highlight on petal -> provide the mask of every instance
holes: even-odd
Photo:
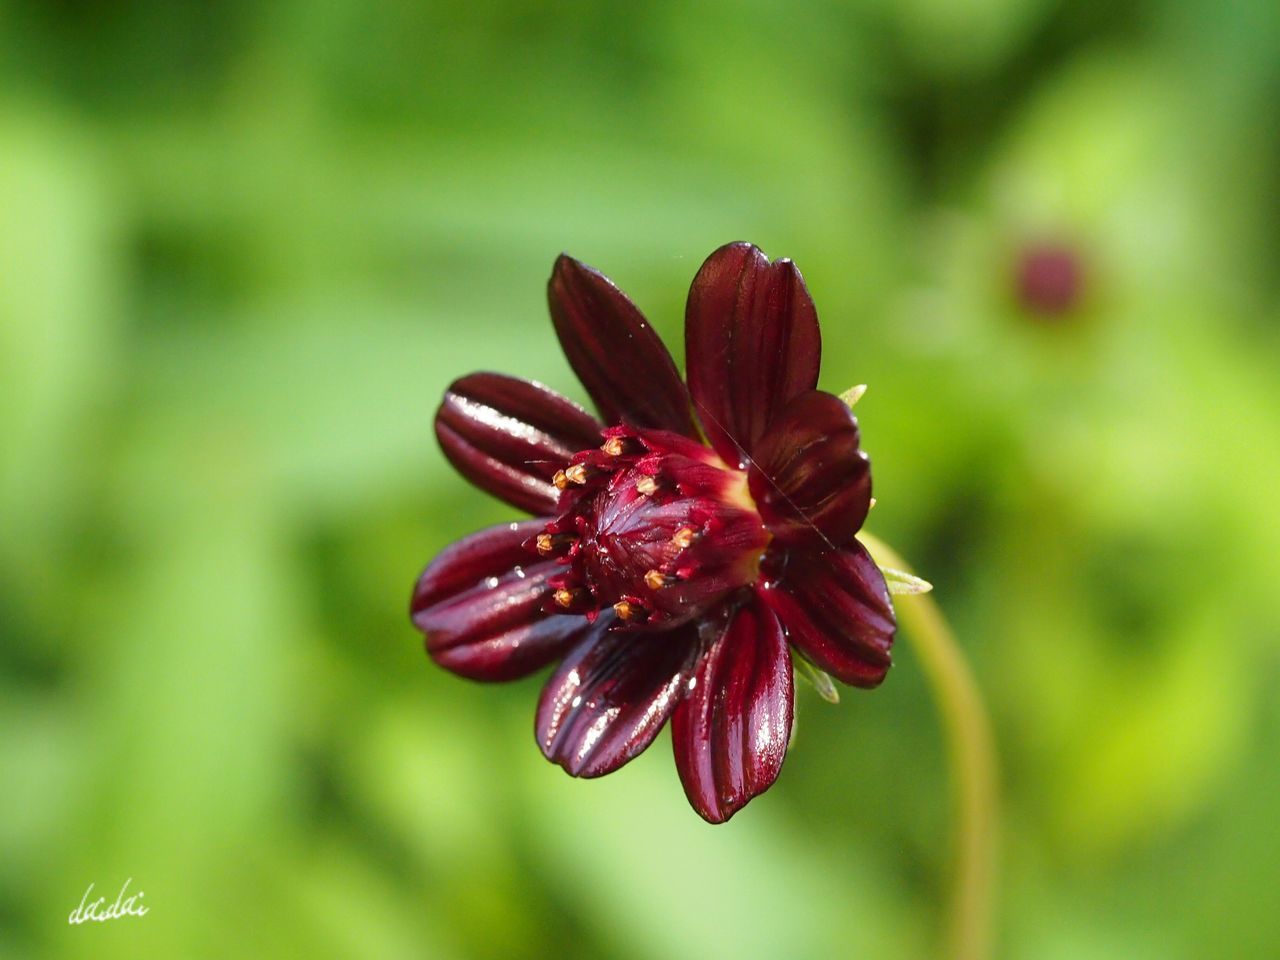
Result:
[[[688,393],[668,350],[631,300],[603,274],[563,253],[556,261],[548,286],[548,302],[556,331],[568,361],[607,423],[656,428],[697,437],[691,416]]]
[[[794,399],[779,416],[759,444],[749,471],[749,486],[763,520],[781,543],[833,547],[850,542],[865,520],[871,501],[870,461],[859,448],[860,436],[856,417],[837,396],[814,390]]]
[[[883,575],[865,548],[857,542],[836,550],[790,556],[782,580],[757,590],[757,595],[776,613],[785,628],[789,642],[815,665],[848,685],[873,688],[882,681],[891,665],[890,653],[896,629],[895,615]]]
[[[751,799],[769,788],[777,778],[784,760],[792,728],[794,691],[792,664],[784,632],[775,614],[758,602],[739,609],[722,635],[701,657],[687,695],[672,714],[672,738],[677,768],[690,803],[704,819],[716,824],[727,820]]]
[[[534,731],[544,755],[574,776],[597,777],[617,769],[645,749],[661,729],[675,705],[691,667],[697,637],[692,628],[650,633],[608,629],[616,622],[611,614],[602,617],[586,638],[570,652],[545,687],[538,706]]]
[[[521,544],[543,527],[541,519],[490,527],[449,546],[427,567],[417,582],[411,604],[412,623],[426,635],[426,650],[436,663],[461,676],[480,681],[504,681],[522,677],[558,658],[586,633],[589,625],[583,617],[544,613],[543,606],[548,591],[547,580],[563,568],[553,562],[535,562]]]
[[[517,507],[542,516],[554,512],[558,492],[550,480],[575,452],[601,443],[601,425],[593,416],[568,399],[538,383],[494,373],[474,373],[455,382],[446,391],[434,425],[442,450],[458,471],[482,489]]]
[[[816,310],[798,268],[787,258],[771,263],[759,248],[739,241],[720,248],[706,260],[693,281],[686,306],[686,364],[689,387],[698,418],[716,451],[730,464],[742,463],[742,454],[752,455],[761,437],[786,404],[796,396],[816,388],[822,345]]]

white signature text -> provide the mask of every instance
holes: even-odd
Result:
[[[132,878],[128,878],[114,901],[109,907],[104,896],[90,902],[90,898],[95,886],[91,882],[79,905],[69,916],[68,924],[77,925],[89,921],[102,922],[126,916],[144,917],[150,910],[140,902],[144,895],[142,891],[126,896]]]

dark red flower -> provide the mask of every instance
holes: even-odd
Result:
[[[425,569],[412,596],[412,617],[436,663],[462,676],[483,681],[511,680],[559,660],[538,704],[535,729],[542,752],[574,776],[594,777],[613,771],[646,748],[670,717],[677,768],[692,806],[708,821],[722,822],[775,781],[791,734],[794,695],[791,650],[846,683],[871,688],[884,680],[896,623],[884,577],[856,537],[870,506],[870,468],[852,411],[837,396],[817,390],[821,337],[814,307],[798,269],[787,259],[771,263],[755,246],[735,242],[712,253],[693,280],[686,311],[687,388],[661,341],[632,302],[604,275],[562,254],[547,288],[551,314],[563,349],[605,422],[544,386],[494,373],[474,373],[450,385],[436,419],[436,433],[447,458],[473,483],[538,518],[485,529],[447,548]]]
[[[1080,258],[1074,249],[1064,244],[1033,244],[1021,251],[1018,258],[1016,279],[1018,300],[1024,308],[1030,312],[1046,318],[1061,318],[1077,306],[1081,300],[1084,283],[1084,271]]]

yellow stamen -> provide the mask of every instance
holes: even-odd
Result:
[[[560,589],[554,593],[553,598],[556,604],[561,607],[567,609],[573,606],[583,593],[581,590]]]
[[[644,577],[644,581],[649,588],[656,591],[666,586],[675,579],[665,575],[659,570],[654,569],[648,571]]]
[[[544,533],[538,535],[535,543],[537,552],[543,556],[549,556],[572,544],[577,539],[567,534],[554,534]]]

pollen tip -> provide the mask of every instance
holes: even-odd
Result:
[[[582,591],[563,588],[556,591],[553,596],[554,602],[562,608],[567,609],[571,608],[578,600]]]
[[[647,496],[653,495],[658,489],[657,481],[652,476],[645,476],[636,481],[636,490],[641,494]]]
[[[625,622],[642,622],[647,619],[647,615],[644,609],[626,600],[622,600],[612,605],[615,613],[619,619]]]
[[[672,538],[672,543],[682,549],[689,547],[696,538],[696,533],[691,527],[685,527],[678,530]]]
[[[558,490],[562,491],[566,489],[569,481],[565,470],[558,470],[554,475],[552,479],[552,483]]]
[[[656,591],[670,584],[674,580],[655,568],[647,572],[644,577],[645,584],[651,589]]]
[[[601,448],[607,455],[615,457],[623,455],[627,449],[626,440],[622,437],[611,437],[603,444]]]
[[[587,482],[588,476],[588,468],[583,464],[575,464],[563,472],[563,474],[567,481],[577,485],[583,485]]]
[[[570,534],[556,533],[558,534],[543,533],[537,535],[535,539],[535,548],[538,554],[545,557],[557,555],[572,547],[577,539]]]
[[[573,548],[573,544],[577,544],[577,538],[571,534],[540,534],[534,538],[534,549],[538,550],[538,557],[555,557]]]

